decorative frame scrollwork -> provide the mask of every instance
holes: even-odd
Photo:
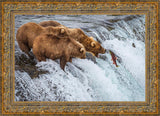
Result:
[[[5,114],[135,114],[133,113],[140,114],[158,114],[158,3],[156,2],[95,2],[2,2],[2,113]],[[15,41],[14,32],[15,34],[14,25],[14,21],[15,15],[20,14],[20,15],[25,14],[25,15],[30,14],[64,14],[64,10],[66,14],[111,14],[117,15],[131,14],[144,14],[146,18],[146,52],[146,100],[141,102],[44,102],[31,102],[27,101],[23,102],[14,102],[14,81],[15,77],[14,72],[14,39]]]

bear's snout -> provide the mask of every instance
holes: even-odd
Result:
[[[101,53],[104,54],[106,51],[106,49],[102,48],[101,52],[102,51]]]
[[[81,58],[81,59],[85,59],[86,57],[85,53]]]

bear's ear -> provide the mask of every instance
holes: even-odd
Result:
[[[96,46],[95,42],[91,42],[91,47],[95,47]]]
[[[60,31],[61,34],[65,33],[65,29],[63,27]]]
[[[80,53],[83,53],[85,51],[84,48],[80,48]]]

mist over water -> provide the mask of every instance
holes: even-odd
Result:
[[[93,38],[102,44],[101,45],[108,50],[112,50],[116,55],[118,59],[117,63],[119,67],[116,67],[111,59],[111,56],[108,51],[104,54],[100,54],[101,58],[96,58],[96,62],[89,59],[83,59],[73,58],[72,63],[68,62],[65,68],[65,72],[61,69],[59,64],[59,60],[54,61],[48,58],[46,62],[38,62],[36,59],[33,61],[23,52],[20,49],[16,40],[15,41],[15,100],[18,101],[145,101],[145,15],[123,15],[119,16],[99,15],[15,15],[15,36],[18,28],[22,25],[28,22],[33,22],[38,23],[43,21],[52,20],[57,21],[63,25],[72,28],[80,28],[84,31],[86,35],[95,37]]]

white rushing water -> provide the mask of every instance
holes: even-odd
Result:
[[[15,57],[16,61],[15,68],[16,66],[15,75],[15,100],[18,101],[145,101],[145,16],[141,15],[141,16],[126,15],[122,16],[96,15],[15,15],[15,35],[18,28],[22,25],[28,22],[35,22],[37,23],[48,20],[54,20],[68,27],[75,28],[80,28],[89,36],[93,36],[95,40],[99,41],[104,48],[111,50],[115,53],[118,58],[117,64],[120,66],[116,68],[111,59],[109,52],[104,53],[106,54],[100,55],[104,58],[96,58],[96,63],[89,59],[82,59],[74,58],[72,63],[67,63],[65,68],[65,72],[61,69],[59,64],[59,60],[54,61],[49,59],[45,62],[41,62],[31,63],[34,62],[30,60],[26,54],[21,51],[15,39]],[[36,76],[32,77],[36,72]]]

